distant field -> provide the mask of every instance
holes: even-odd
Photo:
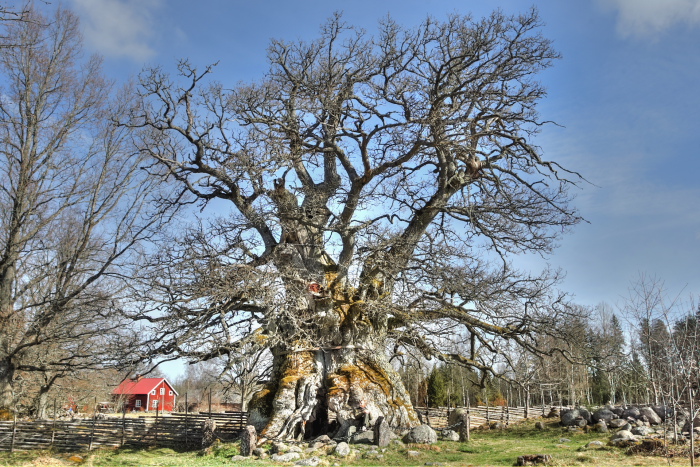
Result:
[[[324,458],[325,465],[358,466],[416,466],[433,465],[456,466],[513,466],[519,455],[532,454],[551,454],[555,466],[644,466],[689,465],[689,459],[681,455],[680,448],[675,456],[669,459],[659,456],[628,455],[625,449],[609,447],[585,448],[586,443],[597,440],[607,443],[607,436],[593,433],[587,434],[569,434],[552,421],[545,430],[535,430],[533,422],[525,422],[503,431],[473,431],[472,441],[467,443],[449,442],[440,442],[436,445],[392,445],[377,454],[369,454],[369,446],[352,446],[358,450],[353,459],[343,459],[330,455]],[[220,466],[238,453],[238,444],[220,444],[207,455],[195,452],[180,452],[170,449],[133,449],[99,450],[88,453],[69,453],[34,452],[0,453],[0,466],[78,465],[95,466],[186,466],[197,467]],[[273,461],[252,459],[250,461],[238,462],[234,465],[249,466],[279,465]],[[408,451],[415,451],[419,453],[416,457],[409,456]]]

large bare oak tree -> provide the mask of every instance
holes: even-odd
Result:
[[[322,27],[320,37],[312,42],[271,41],[268,72],[258,83],[230,88],[211,80],[213,66],[200,70],[183,60],[176,80],[157,68],[141,74],[142,109],[128,123],[142,130],[140,146],[182,184],[182,201],[196,199],[213,213],[153,258],[148,319],[163,334],[154,351],[196,360],[224,356],[252,344],[271,348],[274,359],[272,381],[251,401],[251,418],[271,438],[301,437],[382,418],[398,429],[420,423],[390,359],[408,351],[471,367],[482,375],[497,371],[498,355],[505,341],[537,353],[539,333],[557,333],[555,323],[569,312],[565,299],[555,289],[558,274],[547,271],[536,276],[512,269],[509,256],[524,252],[549,253],[559,235],[579,221],[566,190],[581,177],[546,159],[532,139],[543,123],[535,108],[546,92],[535,77],[559,56],[541,33],[536,11],[510,17],[497,11],[481,21],[455,14],[442,23],[430,18],[414,29],[404,29],[390,20],[381,21],[376,38],[347,25],[338,14]],[[455,335],[466,341],[455,347]]]

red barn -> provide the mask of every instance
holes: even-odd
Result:
[[[125,405],[127,411],[154,411],[157,409],[161,411],[173,411],[176,403],[176,398],[178,394],[170,383],[164,378],[146,378],[139,377],[125,380],[115,389],[111,392],[115,401],[122,401]]]

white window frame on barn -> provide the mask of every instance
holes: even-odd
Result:
[[[135,407],[141,407],[141,405],[142,401],[140,399],[136,399],[135,402]]]
[[[166,388],[162,387],[160,389],[160,395],[165,395],[165,389]]]
[[[152,401],[152,407],[153,409],[157,409],[159,404],[159,400],[157,399],[156,399]]]
[[[156,395],[156,391],[154,388],[151,392],[151,395]]]
[[[173,395],[173,391],[171,389],[169,392],[169,396],[172,396]]]

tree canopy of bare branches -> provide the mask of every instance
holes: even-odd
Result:
[[[183,60],[176,78],[156,67],[140,77],[142,105],[127,124],[141,130],[140,149],[159,163],[182,186],[181,201],[195,200],[218,214],[204,219],[153,258],[151,281],[147,286],[152,313],[144,315],[162,334],[156,351],[200,360],[225,355],[252,343],[271,348],[274,358],[272,382],[251,401],[251,417],[270,437],[299,437],[330,430],[329,419],[342,431],[355,422],[358,411],[374,419],[382,415],[393,427],[408,427],[419,423],[402,383],[389,363],[387,352],[413,352],[470,367],[480,374],[495,373],[503,341],[537,353],[539,334],[555,334],[570,310],[564,296],[555,290],[559,275],[551,270],[535,275],[514,270],[510,257],[525,252],[550,253],[560,235],[581,220],[571,205],[567,189],[581,177],[546,158],[532,140],[544,122],[538,115],[537,104],[547,93],[535,77],[560,56],[542,35],[536,10],[514,17],[495,12],[482,20],[456,14],[441,22],[432,18],[409,30],[386,18],[375,36],[347,25],[338,14],[322,26],[319,38],[311,42],[272,41],[268,50],[269,70],[259,82],[228,87],[212,79],[215,66],[200,69]],[[455,335],[466,342],[464,353],[453,351]]]

